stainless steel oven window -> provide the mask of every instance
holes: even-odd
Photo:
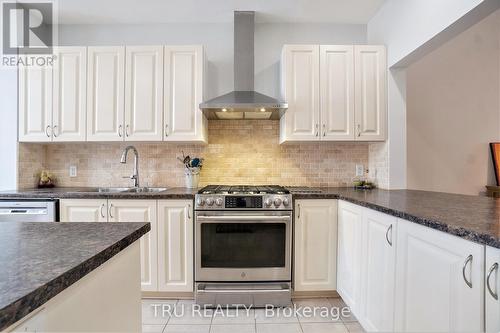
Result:
[[[197,281],[289,281],[291,277],[291,212],[197,212],[195,233],[196,243],[196,268],[195,277]]]

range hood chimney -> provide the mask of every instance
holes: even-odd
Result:
[[[251,11],[234,11],[234,91],[201,103],[200,108],[208,119],[217,119],[221,120],[238,119],[279,119],[289,105],[276,99],[254,91],[254,20],[255,12]]]

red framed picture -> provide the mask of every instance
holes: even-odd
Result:
[[[500,142],[496,142],[494,143],[490,143],[491,152],[492,156],[495,173],[496,180],[497,184],[497,186],[500,186]]]

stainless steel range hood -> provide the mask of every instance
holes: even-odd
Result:
[[[279,119],[288,107],[287,104],[276,99],[254,91],[254,20],[255,12],[251,11],[234,11],[234,91],[201,103],[200,108],[208,119],[219,119],[223,120],[232,119]]]

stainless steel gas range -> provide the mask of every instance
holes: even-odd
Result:
[[[224,306],[236,306],[240,305],[262,307],[267,305],[282,306],[290,305],[291,301],[292,212],[292,197],[288,190],[279,186],[229,186],[211,185],[199,190],[195,200],[195,291],[196,302],[201,305]]]

